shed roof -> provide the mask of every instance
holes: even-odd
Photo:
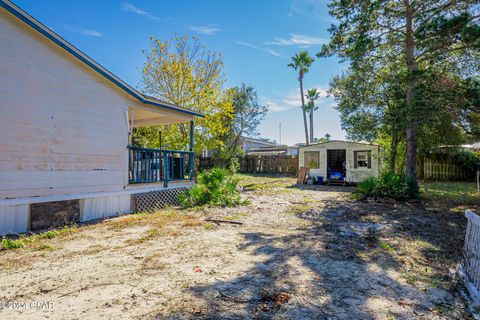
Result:
[[[205,117],[202,113],[187,109],[143,94],[129,85],[95,61],[70,43],[57,34],[8,0],[0,0],[0,6],[34,29],[69,53],[74,57],[84,63],[118,87],[144,104],[151,105],[199,117]]]
[[[310,147],[318,145],[328,144],[333,143],[339,143],[337,142],[345,143],[363,145],[367,145],[380,147],[380,145],[376,144],[368,143],[364,142],[360,142],[341,140],[329,140],[331,141],[322,142],[308,145],[300,146],[299,145],[299,149]]]

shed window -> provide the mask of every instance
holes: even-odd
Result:
[[[354,168],[371,168],[371,152],[369,151],[354,151]]]
[[[319,152],[317,151],[305,151],[304,154],[304,166],[309,169],[315,169],[319,168]]]

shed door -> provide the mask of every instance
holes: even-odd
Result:
[[[346,149],[331,149],[327,150],[327,175],[329,179],[332,173],[335,173],[338,177],[338,173],[340,173],[342,177],[342,179],[346,179]]]

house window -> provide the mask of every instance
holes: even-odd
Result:
[[[354,168],[371,168],[371,152],[369,151],[354,151]]]
[[[309,169],[315,169],[319,168],[319,152],[317,151],[305,151],[304,154],[304,166]]]

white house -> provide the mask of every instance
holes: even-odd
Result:
[[[193,139],[194,119],[202,114],[143,95],[9,1],[0,0],[0,131],[2,138],[0,142],[0,234],[39,229],[55,224],[90,220],[130,212],[133,206],[142,207],[140,195],[191,185],[193,176]],[[156,150],[136,148],[129,145],[131,129],[138,126],[168,124],[190,121],[190,150]]]
[[[323,177],[324,181],[331,180],[342,180],[349,183],[356,183],[369,176],[379,176],[381,165],[381,148],[379,145],[356,142],[333,140],[332,141],[304,146],[299,148],[299,167],[305,167],[309,169],[309,176]]]
[[[268,156],[291,156],[293,157],[298,156],[298,147],[296,146],[276,145],[278,146],[267,147],[263,147],[250,149],[247,153],[247,155]]]
[[[240,136],[238,140],[237,146],[245,153],[247,154],[252,150],[260,148],[275,147],[279,146],[275,143],[271,142],[261,139],[253,138],[244,136]],[[205,149],[202,153],[202,157],[211,157],[215,154],[215,150],[211,150]]]
[[[261,148],[266,147],[272,147],[279,146],[275,143],[271,142],[260,139],[242,136],[239,140],[239,147],[246,153],[253,149]]]

